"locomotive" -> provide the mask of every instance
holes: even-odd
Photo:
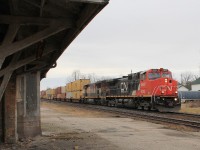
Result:
[[[181,105],[181,101],[178,97],[177,85],[177,81],[172,78],[172,73],[167,69],[159,68],[161,69],[150,69],[146,71],[141,71],[136,73],[132,73],[122,77],[123,78],[118,78],[107,80],[100,81],[95,83],[84,85],[83,90],[83,96],[80,101],[86,103],[88,103],[92,101],[96,104],[106,105],[111,106],[116,106],[129,107],[143,109],[165,111],[178,111]]]

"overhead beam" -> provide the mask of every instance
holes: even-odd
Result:
[[[2,45],[6,45],[12,43],[14,39],[15,38],[20,26],[19,24],[10,24],[9,27],[8,31],[5,37]]]
[[[24,0],[25,2],[38,8],[41,8],[41,6],[35,3],[33,2],[35,1],[25,0]]]
[[[3,80],[0,87],[0,103],[1,101],[1,100],[5,91],[5,90],[12,75],[13,71],[9,71],[11,72],[7,72],[3,79]]]
[[[14,39],[15,38],[20,26],[19,24],[13,24],[9,25],[9,28],[7,33],[2,44],[2,46],[7,45],[12,43]],[[6,58],[2,56],[1,58],[0,56],[0,70],[1,68],[1,67],[5,59]]]
[[[0,15],[0,23],[3,24],[12,24],[29,25],[44,25],[59,24],[57,23],[62,24],[67,24],[72,23],[72,18],[53,18],[37,17],[32,17],[18,16],[4,15]]]
[[[40,15],[41,16],[42,16],[44,5],[46,0],[41,0]]]
[[[68,28],[71,28],[72,26],[72,24],[68,23],[70,24],[64,25],[55,25],[47,28],[31,36],[26,38],[23,40],[16,42],[12,44],[0,46],[0,58],[5,57],[6,57],[23,49],[44,39],[49,37],[64,30]]]
[[[108,2],[108,0],[69,0],[69,2],[75,2],[88,3],[101,4],[109,3]]]
[[[5,91],[8,84],[13,73],[13,70],[10,70],[4,74],[3,80],[0,87],[0,103],[1,101],[1,100]],[[16,63],[19,58],[21,53],[16,53],[18,54],[15,54],[11,61],[10,65],[12,65]]]
[[[34,61],[38,59],[35,55],[28,57],[22,60],[18,61],[15,63],[13,63],[4,69],[0,70],[0,77],[4,76],[7,72],[13,71],[21,67]],[[48,49],[48,51],[44,52],[41,57],[45,56],[53,52],[54,51],[56,50],[54,49]]]

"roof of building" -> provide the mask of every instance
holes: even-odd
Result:
[[[200,78],[196,79],[196,80],[192,82],[192,85],[200,84]]]
[[[186,86],[178,82],[178,88],[183,87],[188,88]]]

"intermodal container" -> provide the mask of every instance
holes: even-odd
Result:
[[[66,86],[62,86],[61,89],[61,94],[65,94],[66,92]]]
[[[73,97],[72,92],[66,92],[66,99],[72,99]]]
[[[60,96],[60,97],[63,101],[66,97],[66,93],[61,93]]]
[[[47,95],[50,95],[51,93],[51,89],[47,89],[46,92]]]
[[[82,91],[75,91],[73,92],[72,93],[72,100],[75,102],[79,102],[80,98],[81,100],[83,96]]]
[[[40,92],[40,97],[43,98],[44,98],[45,94],[46,96],[46,90],[45,92],[44,90]]]
[[[56,95],[61,94],[61,87],[57,87],[55,90],[55,93]]]
[[[83,86],[90,83],[90,80],[88,79],[80,79],[78,80],[77,80],[73,82],[72,83],[72,89],[73,93],[75,91],[82,91],[83,90]]]
[[[57,91],[55,89],[51,89],[50,92],[51,95],[55,95],[55,91]]]
[[[43,95],[42,98],[43,99],[47,99],[47,95]]]
[[[72,81],[70,84],[69,82],[66,86],[66,92],[72,92]]]

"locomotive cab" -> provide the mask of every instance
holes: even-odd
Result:
[[[159,69],[152,69],[145,72],[141,73],[140,78],[140,88],[137,93],[139,97],[150,97],[151,105],[158,107],[158,106],[161,107],[174,108],[179,105],[180,105],[181,102],[180,101],[178,98],[177,85],[177,81],[176,81],[172,78],[172,74],[168,69],[164,69],[163,68]]]

